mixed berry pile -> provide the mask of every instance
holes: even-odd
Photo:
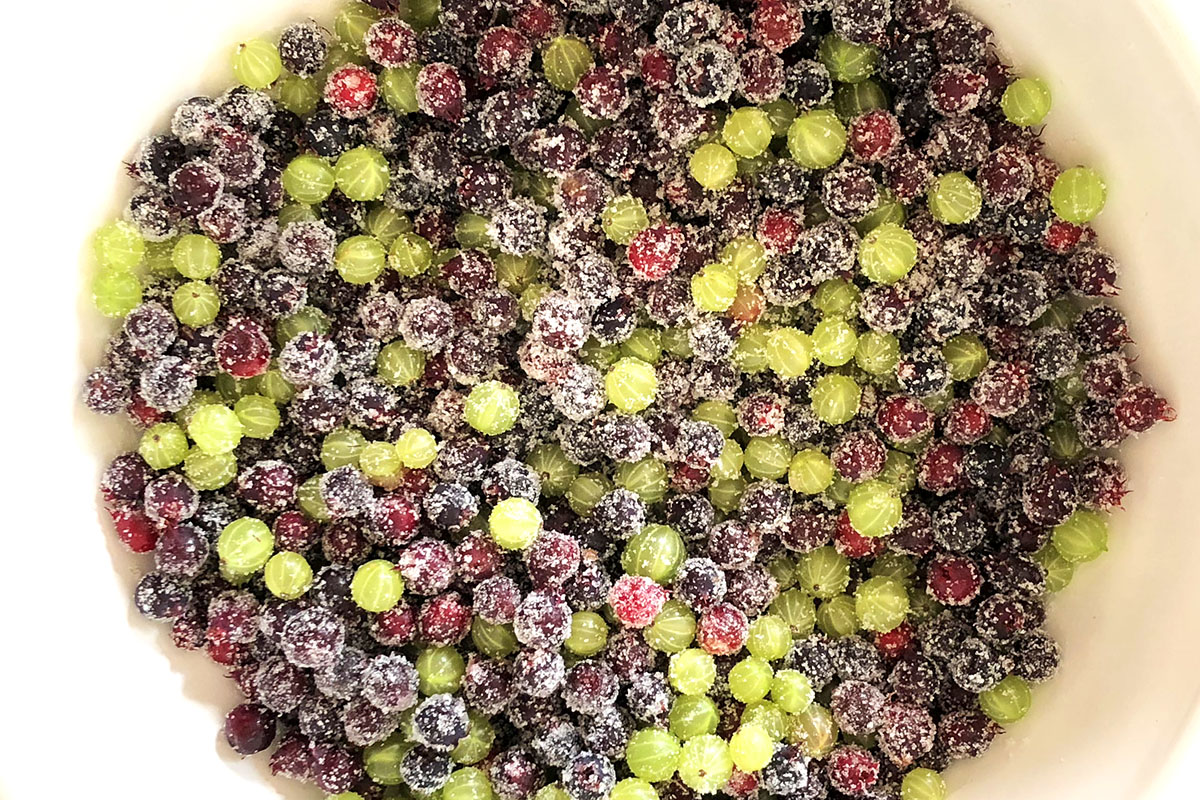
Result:
[[[105,469],[100,490],[121,542],[154,563],[135,589],[136,608],[228,671],[246,697],[225,720],[228,745],[243,755],[272,749],[271,769],[343,799],[441,796],[445,800],[689,800],[698,796],[940,800],[949,763],[977,755],[1030,708],[1030,686],[1054,675],[1060,653],[1043,629],[1046,599],[1107,546],[1107,513],[1121,504],[1126,480],[1112,450],[1175,412],[1134,370],[1125,318],[1113,305],[1118,267],[1087,225],[1105,206],[1105,182],[1085,166],[1063,170],[1043,154],[1038,132],[1051,104],[1046,83],[1009,74],[982,23],[940,0],[427,0],[347,5],[328,29],[307,21],[235,49],[235,88],[185,101],[128,165],[135,184],[125,215],[95,236],[97,307],[122,322],[84,388],[87,406],[136,424],[142,441]]]

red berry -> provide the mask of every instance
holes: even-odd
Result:
[[[126,407],[126,413],[134,424],[143,429],[149,428],[169,418],[169,413],[153,407],[145,399],[139,391],[135,391]]]
[[[848,558],[859,559],[871,558],[880,555],[886,548],[886,537],[867,537],[860,534],[853,528],[847,512],[843,511],[838,517],[834,543],[835,549],[842,555]]]
[[[829,755],[826,768],[830,786],[839,792],[856,797],[863,797],[868,795],[879,779],[880,762],[864,748],[852,745],[839,747]]]
[[[790,254],[797,247],[803,228],[802,221],[796,213],[786,209],[768,208],[761,215],[756,231],[758,240],[769,253],[776,256]]]
[[[640,64],[641,77],[647,89],[657,92],[664,92],[670,89],[675,83],[675,67],[674,62],[668,54],[659,47],[650,47],[643,53]]]
[[[756,792],[759,786],[758,776],[754,773],[743,772],[735,768],[730,778],[727,782],[724,791],[731,796],[736,797],[748,797]]]
[[[659,224],[644,229],[635,235],[628,248],[628,256],[631,267],[638,276],[650,280],[660,280],[678,267],[684,246],[684,235],[681,228]]]
[[[919,456],[917,464],[917,474],[918,484],[925,490],[941,495],[966,486],[966,477],[964,471],[964,451],[957,445],[947,442],[938,442],[929,447]]]
[[[929,594],[940,603],[950,606],[962,606],[970,604],[979,594],[983,581],[979,568],[971,558],[960,555],[943,554],[935,557],[928,566],[926,583]]]
[[[324,100],[338,113],[351,119],[365,117],[375,106],[379,94],[375,75],[368,69],[356,64],[346,64],[333,71],[327,79],[324,91]]]
[[[153,551],[160,534],[158,527],[144,512],[134,509],[115,509],[110,512],[113,520],[117,536],[128,549],[136,553],[147,553]]]
[[[616,119],[629,104],[629,96],[624,78],[616,68],[604,66],[595,66],[580,78],[574,92],[582,110],[590,117],[609,120]]]
[[[772,53],[780,53],[800,40],[804,30],[804,19],[798,7],[783,0],[761,0],[752,15],[752,36]]]
[[[852,482],[860,482],[876,477],[882,472],[887,453],[887,447],[870,431],[860,431],[845,435],[832,450],[830,456],[834,466],[842,477]]]
[[[423,604],[417,616],[417,628],[421,639],[435,646],[441,647],[454,645],[463,640],[470,631],[472,616],[471,608],[463,602],[461,596],[456,592],[449,592],[435,597]]]
[[[417,78],[416,89],[418,105],[422,112],[434,117],[456,124],[462,117],[465,98],[465,86],[457,69],[450,65],[438,62],[426,65],[421,70]]]
[[[968,400],[954,400],[947,410],[943,422],[943,434],[948,441],[960,445],[972,444],[987,435],[992,429],[992,418],[977,404]]]
[[[850,147],[855,156],[864,161],[871,162],[880,162],[886,160],[895,152],[901,141],[901,131],[899,123],[895,116],[886,110],[880,109],[867,112],[853,121],[849,133],[849,141]]]
[[[411,27],[398,18],[384,18],[373,24],[368,30],[364,38],[364,45],[368,57],[385,68],[398,68],[411,63],[417,58],[417,38]]]
[[[701,615],[696,634],[697,642],[705,651],[714,655],[728,655],[738,652],[744,645],[748,636],[749,622],[746,614],[730,603],[719,603],[710,608]]]
[[[269,367],[272,353],[271,343],[265,331],[258,322],[247,318],[233,318],[214,346],[215,355],[220,369],[236,378],[251,378],[265,373]]]
[[[543,0],[523,0],[514,15],[513,20],[517,29],[536,42],[543,42],[562,29],[562,23],[561,13],[556,6]]]
[[[282,551],[302,552],[313,546],[320,538],[320,524],[298,511],[286,511],[278,515],[273,523],[272,530],[277,548]]]
[[[971,390],[971,398],[987,413],[996,417],[1008,417],[1028,403],[1030,398],[1030,366],[1022,362],[993,362],[987,366],[976,379]]]
[[[487,86],[515,81],[527,73],[532,56],[532,48],[526,36],[516,29],[504,26],[499,26],[490,29],[481,36],[476,48],[476,62],[481,81]]]
[[[892,443],[912,442],[933,431],[935,417],[932,412],[916,398],[908,395],[892,395],[885,399],[879,406],[876,412],[876,424],[885,437]]]
[[[668,596],[667,591],[648,577],[625,574],[616,581],[609,592],[608,601],[618,619],[623,625],[633,628],[642,628],[651,624],[661,610]]]
[[[406,602],[402,601],[390,609],[375,615],[371,623],[371,631],[374,637],[383,644],[393,647],[408,643],[413,640],[416,630],[416,617],[412,607]]]
[[[1062,255],[1072,252],[1080,243],[1085,231],[1083,227],[1069,223],[1056,218],[1048,227],[1043,240],[1044,246],[1052,252]]]
[[[1158,421],[1170,422],[1176,418],[1176,410],[1152,388],[1143,384],[1131,387],[1124,392],[1114,407],[1114,412],[1122,427],[1131,432],[1138,433],[1148,430]]]
[[[875,640],[877,648],[888,658],[895,659],[909,651],[912,645],[913,629],[910,623],[905,622],[890,631],[877,634]]]

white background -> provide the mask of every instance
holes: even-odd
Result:
[[[59,2],[9,4],[0,111],[0,155],[3,159],[3,247],[0,251],[0,361],[3,365],[3,454],[0,458],[5,517],[0,518],[0,799],[14,800],[111,795],[132,798],[260,798],[277,796],[272,788],[243,778],[266,772],[261,759],[240,762],[217,742],[217,710],[234,702],[233,690],[194,667],[197,656],[177,653],[160,630],[138,620],[127,599],[135,567],[97,529],[62,525],[55,511],[81,493],[91,498],[95,467],[66,453],[81,415],[75,403],[78,355],[95,353],[96,343],[80,344],[69,322],[86,303],[76,278],[87,267],[81,235],[111,216],[123,159],[142,133],[161,123],[161,115],[188,92],[227,82],[227,49],[235,35],[253,35],[282,21],[275,2],[126,0]],[[1195,0],[1158,0],[1178,14],[1180,25],[1200,45],[1200,13]],[[121,585],[96,593],[77,576],[88,570],[110,572],[114,564],[123,572]],[[1195,798],[1194,775],[1181,773],[1155,794],[1164,798]],[[112,646],[111,620],[127,620],[137,633],[135,643]],[[196,775],[177,771],[183,753],[212,754],[206,759],[187,758],[192,769],[204,769],[202,795],[193,790]],[[111,450],[115,427],[89,432],[97,446]],[[1113,0],[1080,0],[1080,14]],[[1200,760],[1200,748],[1195,748],[1179,762]],[[1120,692],[1120,676],[1114,676],[1114,696]],[[177,702],[180,692],[194,702]]]

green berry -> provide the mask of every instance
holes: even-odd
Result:
[[[624,548],[621,560],[622,568],[629,574],[648,577],[664,585],[674,578],[676,572],[687,556],[687,550],[681,537],[673,528],[659,523],[647,526],[631,538]]]
[[[855,356],[855,363],[866,372],[872,375],[881,376],[892,372],[899,361],[900,349],[898,340],[892,334],[867,330],[858,340]]]
[[[696,648],[689,648],[671,656],[668,669],[668,679],[671,685],[677,692],[687,695],[705,695],[715,681],[716,673],[715,662],[711,654]]]
[[[116,318],[123,317],[142,303],[142,284],[133,272],[112,268],[99,271],[93,280],[91,290],[94,305],[103,315]]]
[[[814,293],[810,301],[813,306],[824,316],[844,319],[852,317],[856,314],[861,295],[861,290],[849,281],[839,278],[833,278],[823,282]]]
[[[1081,225],[1092,221],[1100,214],[1106,204],[1107,194],[1107,186],[1099,173],[1092,169],[1084,167],[1075,167],[1064,171],[1057,178],[1051,191],[1050,197],[1054,212],[1061,218],[1069,223]]]
[[[832,638],[839,638],[856,633],[860,628],[856,611],[855,600],[849,595],[841,594],[820,604],[817,610],[817,624],[823,633]]]
[[[592,472],[579,475],[571,483],[567,490],[567,499],[572,511],[581,516],[588,516],[601,497],[612,489],[612,483],[605,474],[598,472]]]
[[[784,327],[772,330],[766,337],[766,354],[769,367],[782,378],[792,378],[804,374],[812,364],[815,346],[809,334],[794,328]]]
[[[751,655],[770,661],[782,658],[790,651],[792,642],[791,630],[787,623],[778,617],[766,613],[750,623],[746,646]]]
[[[516,391],[507,384],[497,380],[491,380],[478,384],[472,388],[464,407],[464,416],[467,423],[477,431],[490,436],[498,435],[511,429],[516,422],[520,412],[520,403]]]
[[[365,52],[364,41],[365,36],[370,27],[381,18],[382,13],[376,9],[363,3],[353,2],[346,4],[339,12],[334,19],[334,32],[338,41],[348,54],[355,55],[361,55]]]
[[[812,703],[815,696],[814,690],[808,678],[796,669],[784,669],[775,674],[771,689],[771,699],[781,710],[789,714],[804,712]]]
[[[871,77],[875,72],[878,60],[878,50],[870,45],[852,43],[835,34],[828,34],[821,41],[818,51],[818,56],[834,80],[840,83],[858,83]]]
[[[391,609],[399,601],[404,589],[404,582],[396,565],[383,559],[376,559],[365,563],[357,568],[351,582],[351,597],[360,608],[371,613],[379,613]]]
[[[189,327],[200,328],[210,324],[216,320],[220,307],[220,301],[217,292],[207,283],[200,281],[190,281],[179,286],[172,295],[172,308],[178,320]]]
[[[943,175],[936,179],[928,194],[928,206],[934,218],[943,224],[954,225],[969,223],[978,217],[982,209],[982,194],[980,189],[971,179],[961,172],[954,172]]]
[[[840,425],[850,420],[858,413],[861,395],[861,389],[853,379],[845,375],[827,374],[817,380],[810,393],[813,412],[823,421],[832,425]]]
[[[694,304],[701,310],[716,313],[728,310],[736,299],[738,288],[738,274],[732,266],[722,263],[714,263],[706,266],[691,278],[691,293]]]
[[[390,179],[387,159],[377,149],[360,145],[343,153],[338,159],[334,169],[336,186],[345,196],[354,201],[365,202],[379,199],[387,189]]]
[[[828,456],[818,450],[809,448],[796,453],[793,457],[788,469],[788,483],[793,491],[813,495],[823,492],[832,482],[834,475],[834,467]]]
[[[472,767],[463,767],[452,773],[442,787],[440,793],[442,800],[491,800],[493,793],[491,784],[486,773],[479,769]]]
[[[948,792],[945,782],[939,773],[927,768],[916,768],[905,775],[901,784],[901,800],[946,800]]]
[[[850,566],[848,560],[830,546],[824,546],[801,556],[797,565],[797,578],[800,585],[808,595],[821,599],[832,598],[845,590],[850,581]]]
[[[666,467],[662,462],[651,456],[648,456],[633,464],[623,463],[618,466],[614,476],[614,482],[619,486],[635,493],[647,504],[653,504],[662,500],[666,493],[668,482]]]
[[[727,680],[730,691],[735,699],[743,703],[751,703],[764,699],[770,691],[773,681],[774,673],[772,668],[766,660],[752,655],[741,660],[730,669]]]
[[[492,658],[505,658],[518,650],[520,646],[510,625],[496,625],[488,623],[477,616],[472,624],[471,633],[472,640],[478,650],[485,655]]]
[[[1077,509],[1066,520],[1054,528],[1051,540],[1055,550],[1065,559],[1073,564],[1094,560],[1107,551],[1108,525],[1106,517],[1101,513],[1086,509]]]
[[[398,476],[403,464],[395,446],[387,442],[378,441],[367,443],[359,454],[358,465],[365,476],[372,481],[386,481]]]
[[[734,767],[728,744],[716,735],[708,734],[691,739],[684,744],[680,755],[678,769],[680,779],[685,785],[701,794],[716,792],[726,784],[732,775]]]
[[[238,45],[232,57],[232,67],[235,78],[243,85],[251,89],[260,90],[269,86],[279,78],[283,69],[279,51],[275,45],[262,39],[252,39]]]
[[[462,656],[454,647],[432,647],[422,650],[418,656],[415,665],[418,676],[418,690],[424,695],[456,692],[460,686],[465,672],[465,664]]]
[[[408,741],[402,733],[397,731],[382,741],[368,746],[363,750],[363,765],[368,777],[374,782],[384,786],[399,786],[403,780],[400,770],[400,764],[414,744]]]
[[[635,357],[626,357],[617,361],[610,369],[605,378],[605,388],[608,401],[618,409],[627,413],[635,413],[643,410],[653,404],[657,389],[657,377],[653,366]]]
[[[942,354],[947,362],[949,374],[953,380],[960,382],[970,380],[979,375],[990,361],[986,346],[975,333],[962,333],[946,341],[942,348]]]
[[[136,228],[131,224],[123,220],[116,220],[98,229],[92,239],[93,252],[97,262],[103,270],[116,270],[127,271],[131,270],[142,262],[147,250],[147,244]]]
[[[315,111],[322,97],[321,89],[314,77],[304,78],[293,75],[285,75],[275,82],[274,92],[280,106],[298,116],[307,117]]]
[[[837,741],[839,731],[828,709],[817,703],[813,703],[805,711],[789,716],[787,734],[788,742],[797,745],[807,757],[817,759],[823,758],[831,752]]]
[[[1032,693],[1028,682],[1016,675],[1009,675],[993,688],[981,693],[979,697],[980,707],[987,716],[1000,725],[1010,725],[1024,718],[1030,709],[1032,702]]]
[[[321,494],[320,487],[320,475],[314,475],[299,486],[297,490],[297,504],[306,515],[319,522],[329,522],[332,518]]]
[[[325,469],[330,471],[345,466],[358,466],[360,455],[367,443],[364,435],[356,429],[348,428],[340,428],[329,433],[323,438],[320,454],[320,458]]]
[[[306,593],[313,583],[313,572],[307,560],[299,553],[285,551],[274,554],[267,562],[264,569],[264,579],[267,589],[276,597],[286,600],[294,600]]]
[[[397,236],[390,245],[387,257],[387,265],[405,277],[413,277],[425,272],[433,262],[433,251],[431,245],[426,239],[415,233],[409,232]]]
[[[437,457],[437,447],[435,437],[428,431],[421,428],[412,428],[402,433],[395,445],[398,454],[404,466],[409,468],[420,469],[429,466]]]
[[[775,480],[783,477],[788,472],[793,455],[792,447],[787,440],[779,436],[752,437],[745,448],[743,459],[746,470],[753,476],[760,479]]]
[[[183,461],[188,452],[187,436],[179,425],[174,423],[159,423],[144,432],[139,443],[138,452],[151,468],[158,470],[167,469]]]
[[[857,333],[846,321],[836,318],[827,318],[816,325],[811,335],[811,339],[817,359],[827,366],[839,366],[847,363],[854,358],[857,346]]]
[[[609,800],[659,800],[658,794],[654,786],[647,781],[640,778],[627,778],[617,782],[609,796]]]
[[[400,67],[383,69],[379,77],[378,84],[380,93],[385,103],[395,112],[399,114],[405,114],[416,113],[419,109],[419,104],[417,99],[416,82],[421,69],[421,64],[411,64]]]
[[[608,625],[600,615],[591,611],[579,611],[572,614],[571,630],[565,645],[568,651],[578,656],[589,657],[603,651],[606,645],[608,637]]]
[[[760,109],[750,107],[737,109],[725,118],[725,126],[721,128],[721,139],[727,148],[744,158],[753,158],[766,150],[773,133],[767,113]]]
[[[526,458],[526,463],[539,474],[543,494],[554,497],[565,493],[579,471],[578,466],[569,460],[559,446],[553,443],[543,443],[532,448]],[[615,478],[620,484],[619,471]]]
[[[491,536],[498,545],[509,550],[524,550],[536,539],[542,528],[542,516],[536,505],[522,497],[510,497],[496,504],[490,514],[488,522]]]
[[[387,254],[383,245],[372,236],[359,235],[348,238],[338,245],[335,255],[335,266],[342,279],[349,283],[359,285],[369,283],[381,275],[386,265]]]
[[[905,277],[916,264],[918,257],[918,250],[916,241],[912,234],[898,224],[888,222],[880,225],[862,239],[859,250],[859,262],[862,272],[868,279],[877,283],[891,284]]]
[[[255,394],[242,396],[234,405],[234,412],[241,423],[244,436],[259,439],[269,439],[280,425],[281,417],[278,407],[269,398]]]
[[[760,700],[747,705],[740,718],[740,725],[759,724],[776,741],[783,739],[786,734],[787,724],[786,715],[772,702],[768,700]]]
[[[453,760],[460,764],[475,764],[480,762],[488,756],[492,749],[496,736],[495,730],[486,716],[474,710],[469,710],[469,726],[467,736],[461,740],[450,753]]]
[[[675,698],[668,716],[668,728],[671,733],[684,742],[699,736],[713,734],[716,730],[720,715],[715,703],[709,697],[698,695],[681,695]]]
[[[889,577],[877,576],[864,581],[855,591],[855,610],[860,626],[867,630],[878,632],[887,632],[897,627],[905,621],[909,610],[908,592],[902,583]]]
[[[681,652],[693,642],[697,624],[695,617],[689,608],[680,601],[672,599],[667,601],[654,621],[643,633],[646,642],[653,648],[662,652],[671,653]],[[672,731],[678,735],[683,736],[677,731]]]
[[[573,36],[561,36],[552,40],[542,53],[543,70],[547,80],[556,88],[565,92],[573,91],[580,78],[594,65],[594,59],[587,45],[581,40]]]
[[[1007,87],[1001,100],[1001,107],[1008,121],[1018,126],[1029,127],[1041,125],[1052,108],[1052,96],[1048,85],[1044,80],[1033,78],[1018,78]]]
[[[282,185],[287,194],[298,202],[308,205],[316,205],[327,199],[334,188],[336,181],[334,170],[326,161],[315,155],[303,154],[294,158],[283,171],[282,178]]]
[[[894,486],[880,480],[868,480],[854,487],[850,492],[846,506],[851,525],[860,535],[874,538],[887,535],[899,524],[902,512],[902,502]]]
[[[628,741],[625,754],[625,759],[631,773],[637,778],[654,783],[670,779],[675,773],[679,760],[681,749],[678,739],[667,731],[660,728],[644,728],[634,733]]]
[[[237,475],[238,466],[236,458],[232,453],[216,454],[206,454],[198,448],[191,448],[184,459],[184,473],[190,483],[197,489],[203,491],[214,491],[228,485]]]
[[[805,113],[795,119],[788,130],[788,147],[792,158],[805,168],[815,170],[828,168],[839,161],[845,151],[848,135],[845,126],[832,111],[817,109]]]
[[[236,413],[224,405],[210,404],[201,407],[194,412],[188,425],[188,434],[201,450],[210,454],[217,454],[231,452],[239,445],[245,429]]]
[[[815,623],[815,605],[812,598],[800,589],[788,589],[780,594],[772,603],[769,608],[770,612],[787,622],[792,632],[793,638],[804,638],[811,634]],[[793,569],[793,579],[799,582],[798,567],[798,562]]]
[[[620,245],[628,245],[638,233],[649,226],[649,219],[642,200],[629,195],[620,195],[608,201],[601,215],[602,228],[609,239]]]
[[[710,191],[719,191],[729,185],[737,175],[737,157],[726,147],[713,141],[699,147],[689,158],[689,172],[699,185]]]
[[[223,529],[218,539],[217,549],[222,567],[235,576],[248,576],[263,568],[271,556],[274,548],[274,538],[270,529],[263,521],[250,517],[243,517],[232,522]]]
[[[376,373],[380,380],[392,386],[407,386],[418,380],[424,373],[426,359],[423,352],[409,347],[401,341],[396,341],[382,347],[376,360]]]

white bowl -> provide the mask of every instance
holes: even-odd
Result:
[[[222,0],[167,6],[158,0],[82,4],[65,24],[45,12],[15,22],[6,73],[37,77],[13,82],[21,107],[62,124],[43,131],[6,119],[7,154],[31,199],[9,212],[10,255],[4,353],[10,357],[6,475],[5,573],[0,582],[0,796],[14,800],[92,794],[99,785],[127,797],[316,798],[316,790],[269,777],[264,756],[241,760],[219,741],[219,720],[238,699],[233,685],[201,655],[173,649],[163,626],[146,622],[132,608],[128,596],[147,559],[124,553],[96,505],[93,486],[104,462],[133,439],[123,424],[93,418],[75,404],[78,381],[99,355],[104,325],[86,297],[87,239],[127,190],[118,164],[176,101],[226,82],[230,44],[305,13],[327,15],[329,3]],[[1049,625],[1063,646],[1060,677],[1036,691],[1033,713],[1000,739],[985,758],[953,766],[948,775],[956,800],[1067,798],[1110,800],[1151,797],[1182,747],[1200,692],[1195,660],[1200,650],[1200,533],[1192,507],[1200,464],[1200,312],[1200,278],[1194,264],[1200,241],[1195,199],[1200,186],[1200,105],[1195,70],[1162,13],[1136,0],[1106,0],[1081,10],[1078,0],[973,0],[963,3],[995,28],[1002,47],[1019,66],[1049,79],[1056,99],[1047,138],[1060,161],[1094,164],[1109,178],[1110,204],[1097,227],[1125,264],[1123,304],[1141,347],[1138,366],[1177,405],[1180,419],[1126,448],[1133,491],[1115,521],[1109,556],[1080,570],[1072,586],[1052,602]],[[32,147],[70,159],[51,168],[22,154]],[[36,397],[14,403],[17,388]]]

